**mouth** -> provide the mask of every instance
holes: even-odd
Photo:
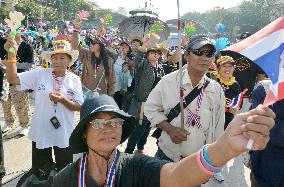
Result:
[[[102,138],[101,137],[100,142],[111,143],[115,142],[116,138],[112,137],[104,137],[106,138]]]

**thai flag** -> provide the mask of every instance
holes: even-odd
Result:
[[[262,68],[272,81],[273,85],[268,92],[265,100],[264,105],[268,106],[279,100],[284,99],[284,45],[284,15],[271,23],[253,35],[225,49],[233,51],[238,52],[251,60]]]
[[[244,94],[249,90],[247,89],[245,89],[245,90],[237,95],[237,96],[230,100],[231,99],[226,99],[226,107],[233,108],[235,108],[239,110],[241,107],[243,102],[243,98]]]

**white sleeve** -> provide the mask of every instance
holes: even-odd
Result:
[[[162,101],[162,83],[164,82],[163,79],[162,79],[151,92],[149,95],[147,100],[144,106],[144,113],[147,118],[151,123],[152,128],[153,127],[157,127],[155,126],[163,121],[167,120],[167,118],[164,113],[164,109]]]
[[[225,98],[224,93],[220,85],[219,85],[215,87],[217,87],[219,91],[215,91],[218,93],[219,101],[220,106],[217,108],[219,108],[214,115],[215,115],[215,120],[216,124],[215,129],[215,135],[213,141],[216,141],[219,136],[224,132],[225,116]]]
[[[32,70],[21,73],[18,73],[18,74],[20,81],[20,85],[16,87],[20,90],[20,91],[29,89],[36,90],[37,83],[40,77],[41,76],[42,76],[44,72],[42,68],[39,68]]]
[[[79,76],[78,79],[77,79],[75,87],[77,88],[76,91],[75,96],[74,98],[75,102],[80,103],[78,104],[82,105],[84,101],[82,87],[81,82]]]

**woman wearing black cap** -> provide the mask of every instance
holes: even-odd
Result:
[[[61,171],[54,177],[43,183],[34,184],[33,186],[49,186],[60,187],[64,186],[73,187],[93,186],[120,187],[170,187],[174,186],[183,187],[195,186],[207,181],[228,161],[234,157],[247,150],[246,145],[249,138],[254,140],[253,150],[259,150],[264,149],[268,140],[269,131],[274,125],[274,113],[267,107],[260,106],[256,109],[236,116],[224,133],[217,141],[209,145],[204,146],[200,151],[187,157],[176,163],[172,163],[143,155],[137,155],[122,153],[118,151],[117,146],[126,140],[133,129],[132,117],[120,110],[114,100],[110,96],[103,95],[85,101],[81,108],[80,115],[80,121],[70,138],[70,146],[73,153],[84,153],[81,158]]]

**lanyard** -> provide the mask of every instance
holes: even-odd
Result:
[[[86,176],[87,154],[84,154],[80,161],[79,165],[78,176],[78,187],[86,187]],[[116,169],[116,166],[120,153],[118,150],[116,150],[115,157],[113,161],[110,169],[107,176],[106,182],[104,186],[105,187],[113,187],[114,185]]]
[[[61,91],[64,79],[67,73],[65,72],[62,78],[60,79],[55,75],[54,71],[52,71],[53,85],[53,90],[59,92]],[[54,102],[54,111],[56,114],[56,110],[57,102]]]

